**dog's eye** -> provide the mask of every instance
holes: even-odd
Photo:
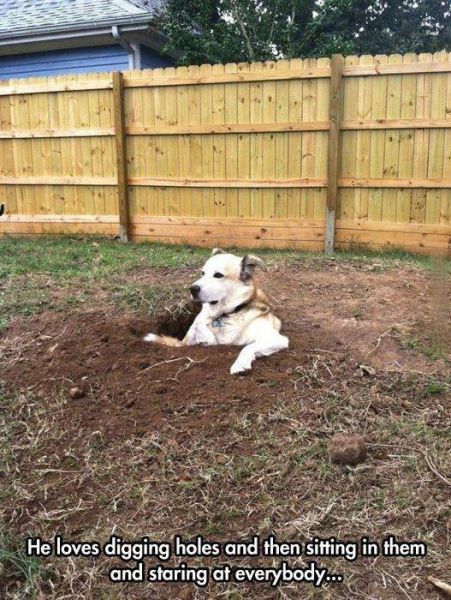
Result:
[[[217,272],[215,274],[214,272],[214,277],[217,278],[222,278],[225,276],[221,273]]]

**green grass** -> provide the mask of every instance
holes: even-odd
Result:
[[[179,286],[171,284],[156,284],[152,285],[124,283],[122,282],[113,287],[113,298],[117,304],[126,308],[151,314],[167,304],[175,304],[181,300],[180,295],[181,291]]]
[[[28,316],[39,313],[46,308],[50,308],[51,304],[50,289],[41,287],[43,285],[31,278],[22,278],[12,279],[5,285],[0,285],[0,328],[7,325],[9,315],[17,315]]]
[[[157,267],[176,268],[199,266],[209,253],[205,250],[154,244],[136,244],[125,245],[115,241],[86,238],[63,237],[55,238],[44,237],[36,239],[0,238],[0,254],[2,258],[0,266],[0,330],[8,325],[14,315],[28,316],[37,314],[46,309],[58,309],[65,310],[78,307],[90,301],[95,293],[101,288],[112,293],[113,298],[118,304],[152,312],[153,308],[169,291],[160,286],[135,285],[121,281],[121,277],[134,269]],[[58,289],[65,289],[61,298],[57,295]]]
[[[173,300],[172,286],[137,284],[123,279],[134,270],[149,268],[195,268],[200,266],[210,254],[210,250],[183,246],[173,246],[156,243],[126,244],[105,238],[60,236],[56,237],[22,238],[6,237],[0,238],[0,329],[7,326],[13,316],[27,316],[37,314],[46,309],[68,310],[90,302],[100,289],[107,291],[119,305],[150,312],[166,296]],[[257,252],[270,265],[277,262],[294,263],[308,263],[311,268],[322,268],[325,262],[352,262],[371,266],[372,270],[378,271],[408,265],[423,269],[432,267],[431,259],[422,256],[410,255],[399,251],[381,252],[370,252],[357,249],[328,256],[320,253],[262,249]],[[236,253],[245,254],[247,250],[241,249]],[[64,294],[57,293],[64,288]]]
[[[417,349],[419,344],[419,340],[416,338],[408,338],[401,342],[403,349],[408,350],[413,350]]]
[[[19,540],[9,534],[4,532],[0,532],[0,579],[6,576],[11,578],[16,577],[24,582],[19,590],[16,594],[15,598],[36,598],[36,584],[38,580],[45,579],[47,571],[42,564],[42,560],[35,556],[27,556],[23,539]]]
[[[96,238],[72,237],[62,236],[58,237],[21,238],[5,237],[0,239],[0,255],[2,259],[0,266],[0,280],[7,277],[35,273],[50,275],[56,279],[63,279],[75,277],[85,277],[102,278],[114,273],[120,273],[138,267],[166,267],[173,268],[188,267],[200,265],[211,252],[207,249],[151,243],[133,244],[123,244],[117,241]],[[431,264],[431,258],[418,255],[413,255],[398,251],[373,252],[360,250],[354,251],[338,252],[331,256],[327,257],[320,253],[291,251],[278,251],[262,249],[257,252],[270,263],[282,260],[293,262],[309,259],[321,263],[325,260],[346,261],[350,260],[368,263],[383,261],[385,267],[397,266],[400,262],[429,268]],[[236,252],[244,254],[245,250],[241,249]]]
[[[418,393],[420,398],[428,397],[447,393],[451,390],[451,385],[447,382],[443,382],[432,380]]]
[[[94,238],[63,237],[43,237],[31,239],[7,238],[0,238],[0,255],[2,259],[0,266],[0,280],[10,276],[15,276],[33,273],[50,275],[57,280],[79,277],[100,279],[114,273],[120,273],[138,267],[183,267],[199,265],[209,251],[181,246],[171,246],[159,244],[123,244],[119,242]]]
[[[420,342],[417,338],[407,338],[401,342],[401,345],[404,350],[413,350],[417,352],[420,352],[426,356],[431,360],[436,361],[434,360],[442,359],[446,360],[446,349],[434,343],[424,343]]]

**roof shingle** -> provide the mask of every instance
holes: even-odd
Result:
[[[161,0],[1,0],[0,5],[0,36],[12,38],[19,35],[71,29],[76,29],[85,26],[93,26],[114,21],[122,22],[128,20],[151,18],[155,15],[156,10],[161,6]]]

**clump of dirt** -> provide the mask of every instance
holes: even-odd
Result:
[[[347,465],[356,465],[365,460],[367,455],[367,449],[365,441],[362,436],[345,434],[335,434],[329,442],[329,452],[332,463]]]
[[[84,390],[80,388],[76,387],[74,387],[69,390],[69,394],[70,398],[74,399],[81,398],[84,394]]]

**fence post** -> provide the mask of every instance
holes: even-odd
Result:
[[[344,60],[342,54],[333,54],[331,61],[331,68],[329,118],[330,126],[328,140],[328,161],[327,184],[327,200],[326,217],[325,240],[325,253],[330,254],[334,252],[336,209],[338,186],[338,174],[340,159],[340,134],[343,90],[342,81],[342,76]]]
[[[124,109],[122,72],[113,72],[113,108],[115,139],[116,159],[117,181],[118,200],[120,231],[120,238],[122,242],[129,242],[129,212],[127,170],[125,130],[125,122]]]

